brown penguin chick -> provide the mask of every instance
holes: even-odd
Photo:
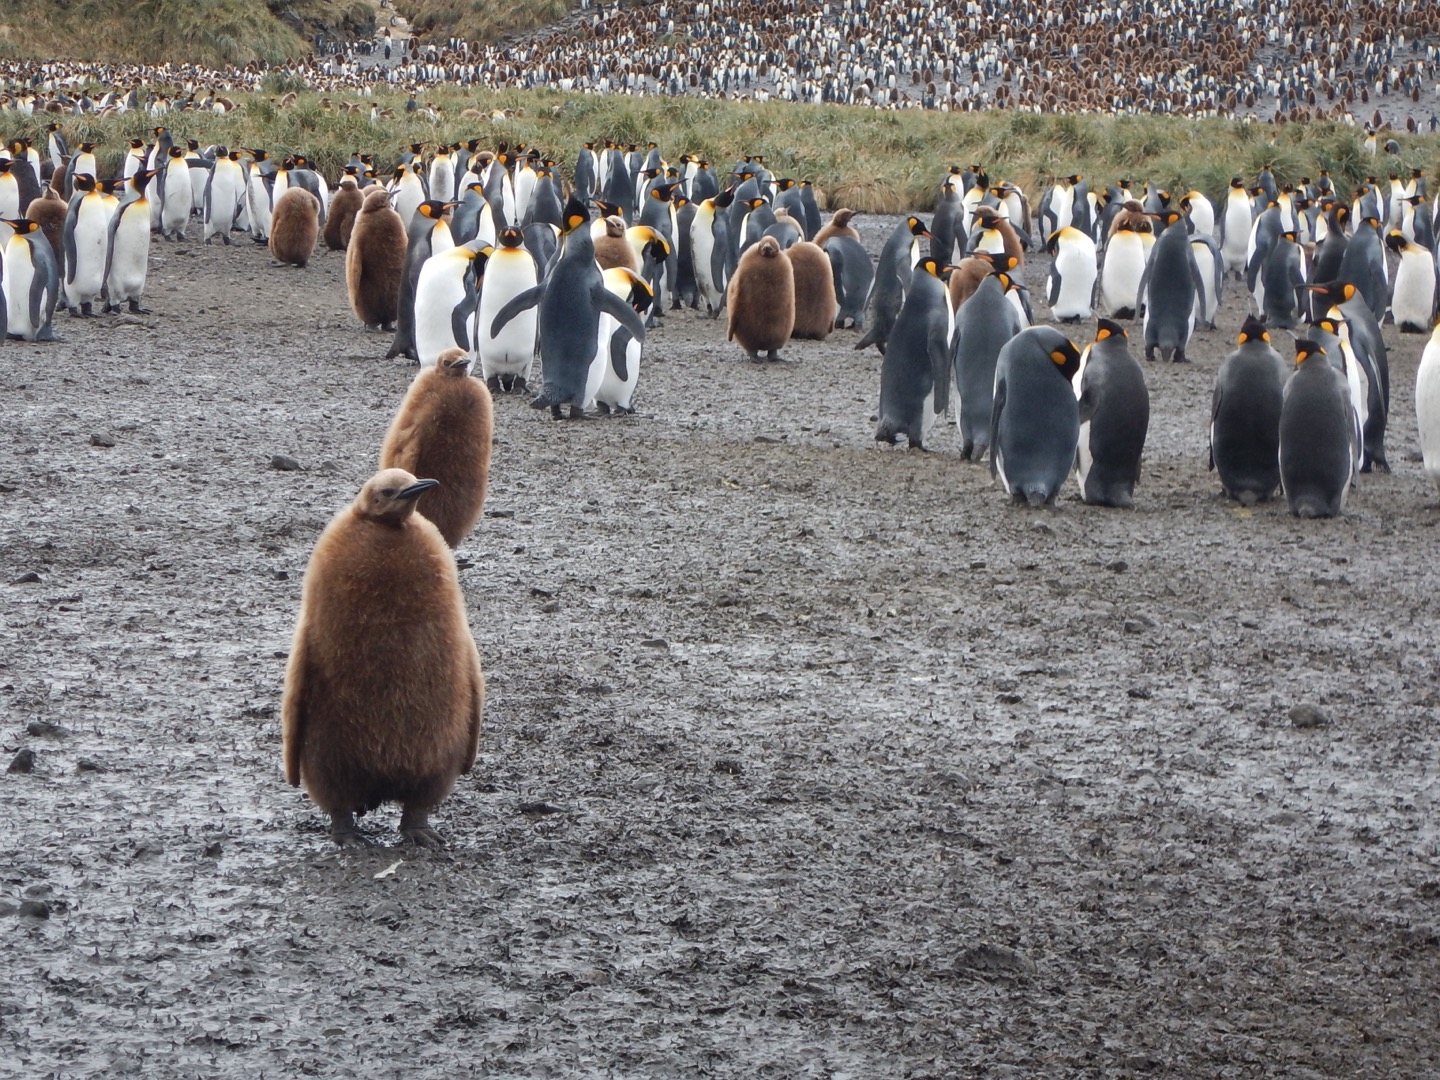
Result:
[[[304,785],[312,801],[331,816],[331,837],[340,845],[365,845],[353,818],[388,801],[402,804],[401,832],[410,842],[424,846],[443,846],[427,817],[473,765],[478,750],[484,694],[480,659],[468,623],[454,558],[434,524],[414,512],[416,499],[437,484],[390,468],[370,478],[352,505],[338,513],[317,541],[305,574],[301,607],[288,662],[282,707],[284,773],[291,786]]]
[[[999,234],[1003,243],[1004,256],[1015,261],[1011,267],[1023,267],[1024,257],[1022,243],[1013,225],[994,208],[989,206],[979,206],[973,213],[972,237],[976,230],[994,230]]]
[[[744,253],[727,288],[726,299],[728,314],[727,340],[734,340],[745,349],[750,359],[760,361],[759,351],[765,350],[769,360],[779,360],[778,351],[790,338],[795,322],[795,286],[793,270],[789,259],[773,237],[764,237]]]
[[[464,349],[452,348],[440,353],[436,365],[424,369],[416,376],[385,436],[380,458],[381,469],[398,469],[439,480],[440,487],[420,498],[416,510],[434,523],[451,548],[456,548],[466,538],[480,518],[487,489],[492,446],[493,406],[491,394],[483,382],[469,375],[470,359]]]
[[[962,304],[974,293],[995,268],[995,263],[983,256],[973,255],[964,259],[955,266],[948,279],[948,290],[952,310],[957,312]]]
[[[382,186],[377,185],[365,194],[361,210],[356,217],[346,254],[346,283],[352,310],[366,327],[392,332],[398,313],[400,292],[408,244],[405,226],[399,214],[390,206],[388,194]]]
[[[299,188],[289,188],[276,203],[272,216],[269,246],[272,257],[282,264],[290,264],[304,269],[315,249],[319,230],[318,218],[320,207],[319,200],[309,191]]]
[[[31,201],[25,212],[25,217],[40,224],[42,232],[50,243],[58,264],[61,258],[62,231],[68,207],[66,201],[52,188],[47,185],[39,196]]]
[[[622,268],[638,273],[641,267],[634,248],[627,235],[627,229],[624,219],[614,214],[603,219],[604,230],[602,235],[595,236],[594,241],[595,258],[601,269]]]
[[[826,241],[835,236],[848,236],[858,241],[860,237],[859,233],[850,223],[859,212],[848,208],[842,208],[833,213],[830,222],[823,225],[814,238],[813,242],[823,248]]]
[[[1143,206],[1139,201],[1134,199],[1123,202],[1121,211],[1112,220],[1107,233],[1107,239],[1122,230],[1143,233],[1154,233],[1154,222],[1144,211]]]
[[[794,274],[795,313],[791,337],[824,341],[833,328],[838,311],[833,272],[828,254],[814,243],[802,241],[794,244],[786,250]]]
[[[356,180],[349,175],[341,179],[338,189],[332,196],[324,230],[324,240],[328,249],[334,251],[344,250],[348,247],[356,217],[365,201]]]

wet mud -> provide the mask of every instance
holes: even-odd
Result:
[[[399,846],[395,807],[362,819],[375,850],[336,851],[323,816],[280,776],[279,694],[305,566],[317,534],[374,469],[382,435],[414,371],[382,359],[389,337],[357,329],[345,301],[342,257],[323,252],[303,271],[272,267],[263,249],[156,244],[147,317],[59,319],[60,345],[0,345],[3,761],[30,750],[31,769],[1,775],[0,1073],[18,1076],[1208,1077],[1415,1077],[1440,1073],[1440,831],[1437,827],[1436,494],[1417,464],[1412,389],[1421,341],[1388,331],[1394,368],[1389,475],[1363,476],[1341,520],[1301,523],[1276,504],[1240,509],[1204,468],[1211,381],[1243,317],[1237,288],[1187,365],[1148,365],[1152,423],[1134,511],[1083,507],[1071,482],[1057,512],[1014,508],[946,427],[924,454],[873,443],[879,359],[847,332],[787,346],[782,363],[753,364],[703,315],[672,313],[648,343],[634,417],[560,423],[502,396],[486,518],[459,552],[462,580],[490,686],[480,761],[434,818],[450,847],[435,853]],[[863,218],[874,251],[890,222]]]

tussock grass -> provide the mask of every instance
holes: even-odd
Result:
[[[430,37],[456,35],[473,42],[488,44],[511,34],[523,32],[556,22],[577,5],[569,0],[525,0],[521,4],[501,0],[401,0],[397,7],[416,30]]]
[[[1236,173],[1252,182],[1261,165],[1270,164],[1282,184],[1327,168],[1343,192],[1371,174],[1382,176],[1391,168],[1423,167],[1432,178],[1440,174],[1440,137],[1401,137],[1402,156],[1370,158],[1362,149],[1363,131],[1332,122],[1279,127],[1171,118],[893,113],[853,107],[569,95],[544,90],[470,93],[437,87],[421,97],[443,110],[439,122],[401,112],[403,96],[377,88],[375,102],[396,112],[395,118],[371,122],[368,115],[322,109],[318,95],[306,92],[288,109],[275,106],[278,94],[246,97],[237,112],[225,117],[172,115],[166,121],[177,134],[231,146],[262,146],[276,153],[302,151],[333,175],[354,150],[370,150],[386,163],[409,141],[450,142],[476,137],[491,146],[501,140],[538,146],[568,167],[584,140],[657,141],[671,160],[690,151],[727,170],[741,153],[761,153],[778,175],[814,180],[827,204],[875,212],[931,209],[947,165],[984,164],[993,180],[1011,179],[1035,196],[1057,176],[1080,172],[1096,187],[1123,176],[1139,182],[1149,178],[1174,193],[1196,188],[1218,200]],[[138,116],[64,119],[70,137],[97,140],[116,166],[129,138],[147,135],[154,118]],[[44,119],[36,118],[20,133],[39,138]],[[498,124],[489,119],[497,109],[513,115]],[[461,119],[466,108],[479,110],[481,119]]]

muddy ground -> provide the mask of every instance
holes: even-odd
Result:
[[[63,344],[0,346],[3,435],[1,746],[35,751],[34,773],[2,775],[0,1073],[16,1076],[1179,1077],[1415,1077],[1440,1073],[1440,827],[1437,823],[1436,495],[1416,463],[1412,387],[1421,341],[1393,336],[1392,475],[1363,476],[1342,520],[1301,523],[1276,504],[1245,510],[1221,500],[1204,458],[1209,386],[1242,317],[1234,296],[1187,366],[1149,366],[1153,421],[1136,509],[1018,510],[958,453],[953,427],[925,455],[872,443],[879,358],[851,351],[854,334],[789,347],[785,364],[749,365],[716,324],[687,312],[652,335],[634,418],[556,424],[514,398],[500,400],[488,516],[459,556],[490,691],[480,763],[435,817],[451,847],[437,854],[398,847],[393,808],[364,820],[383,847],[356,854],[332,847],[323,816],[281,780],[278,702],[304,567],[318,532],[372,471],[381,436],[413,372],[381,358],[389,339],[357,330],[344,299],[341,257],[283,270],[246,242],[233,250],[156,246],[148,318],[59,319]],[[294,456],[304,471],[271,469],[272,455]],[[874,250],[888,223],[866,219]]]

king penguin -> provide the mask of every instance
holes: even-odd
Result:
[[[914,268],[910,285],[884,351],[880,375],[880,399],[875,440],[893,445],[900,435],[906,435],[910,447],[921,451],[937,416],[943,415],[948,403],[950,364],[949,340],[953,324],[947,288],[939,279],[939,266],[933,258],[925,257]]]
[[[1423,351],[1417,373],[1415,396],[1419,440],[1422,453],[1423,471],[1440,490],[1440,323],[1437,324],[1430,339]]]
[[[1062,322],[1074,323],[1091,317],[1093,294],[1098,273],[1097,246],[1090,236],[1070,225],[1049,235],[1045,248],[1053,257],[1049,272],[1049,287],[1048,300],[1052,318]]]
[[[570,419],[583,417],[590,369],[599,349],[600,313],[608,313],[638,341],[644,341],[644,323],[631,306],[607,288],[603,274],[594,256],[594,246],[588,226],[589,214],[584,204],[572,197],[566,206],[563,247],[544,281],[507,301],[491,322],[490,335],[497,336],[514,317],[538,304],[538,327],[543,383],[541,394],[530,403],[535,408],[549,408],[553,417],[560,420],[562,407],[567,405]]]
[[[978,463],[990,447],[996,363],[1003,347],[1023,329],[1021,318],[1006,296],[1010,281],[1008,273],[1002,271],[987,276],[956,311],[951,353],[956,401],[956,413],[962,441],[961,457]]]
[[[500,232],[498,242],[487,263],[484,284],[479,300],[477,347],[483,377],[491,393],[526,391],[536,347],[537,314],[533,308],[519,314],[508,323],[498,335],[491,334],[491,325],[495,316],[511,299],[535,287],[539,279],[535,260],[524,246],[524,231],[518,228],[508,227]]]
[[[131,314],[149,314],[151,310],[141,305],[148,274],[148,261],[151,243],[150,210],[146,189],[152,173],[145,171],[136,174],[133,180],[139,192],[136,198],[119,206],[109,222],[104,275],[107,312],[120,312],[122,303],[127,304]]]
[[[997,361],[991,424],[991,471],[1014,500],[1035,507],[1053,505],[1075,462],[1079,431],[1079,413],[1072,381],[1079,368],[1079,355],[1073,344],[1059,331],[1039,325],[1022,331],[1003,346]]]
[[[106,196],[97,184],[88,178],[77,178],[77,193],[69,206],[62,232],[65,271],[64,282],[65,303],[73,317],[94,315],[93,303],[103,292],[105,284],[105,266],[111,216]]]
[[[1100,318],[1095,341],[1082,358],[1082,368],[1075,379],[1080,423],[1076,459],[1077,475],[1083,499],[1088,504],[1130,509],[1141,470],[1141,458],[1148,429],[1149,399],[1143,371],[1129,351],[1127,333],[1118,323]]]
[[[1152,249],[1140,289],[1144,310],[1143,320],[1146,361],[1154,360],[1157,347],[1165,359],[1181,363],[1186,361],[1186,348],[1195,324],[1197,294],[1202,295],[1204,287],[1189,241],[1184,216],[1172,210],[1159,215],[1166,227]]]
[[[1437,275],[1435,258],[1429,250],[1418,244],[1408,241],[1400,231],[1391,231],[1386,239],[1386,245],[1399,259],[1392,287],[1390,309],[1396,325],[1401,333],[1422,334],[1428,332],[1435,317]]]
[[[1237,337],[1237,348],[1222,361],[1213,387],[1209,439],[1209,469],[1216,471],[1225,494],[1247,506],[1270,499],[1280,484],[1279,459],[1279,425],[1285,382],[1289,374],[1282,356],[1270,345],[1270,336],[1262,320],[1249,316]]]
[[[401,355],[416,360],[415,302],[416,288],[423,265],[431,256],[455,247],[446,218],[451,204],[430,200],[421,200],[407,224],[407,240],[404,271],[401,278],[396,321],[396,332],[386,356],[389,360]]]
[[[60,289],[57,260],[38,223],[25,219],[0,219],[14,231],[4,249],[3,289],[7,307],[6,334],[11,338],[33,341],[54,341],[53,315]]]
[[[1325,351],[1307,339],[1296,341],[1296,368],[1285,384],[1279,429],[1279,460],[1281,480],[1291,514],[1307,518],[1338,516],[1343,510],[1345,499],[1353,479],[1357,435],[1346,377],[1328,362]]]
[[[284,775],[292,787],[304,784],[314,804],[330,814],[332,840],[343,846],[365,846],[354,817],[391,800],[402,804],[400,831],[409,842],[430,848],[444,845],[428,817],[476,760],[482,720],[484,680],[453,556],[436,526],[415,512],[416,499],[437,486],[433,479],[418,480],[403,469],[386,469],[369,479],[351,506],[339,513],[321,535],[306,570],[300,612],[288,659],[282,706]]]

